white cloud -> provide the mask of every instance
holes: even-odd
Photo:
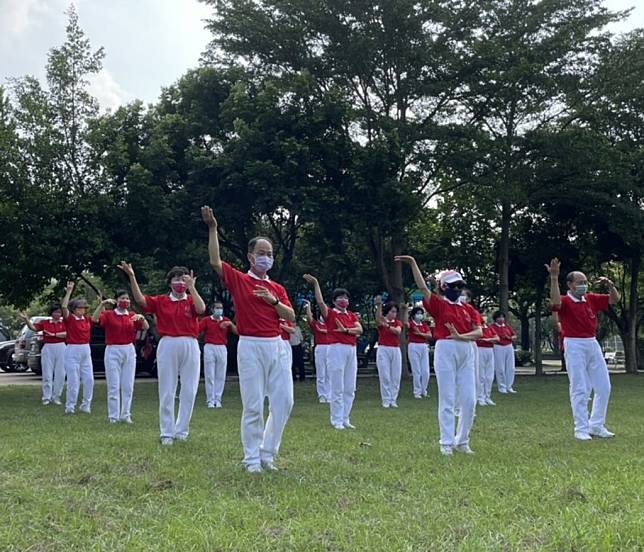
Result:
[[[108,70],[104,68],[97,74],[89,78],[90,83],[89,87],[89,91],[98,101],[100,106],[103,111],[114,110],[125,103],[129,100],[129,95],[112,76]]]

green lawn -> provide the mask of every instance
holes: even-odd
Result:
[[[296,404],[283,441],[278,473],[249,475],[240,466],[239,424],[241,407],[237,385],[227,385],[223,410],[206,410],[201,388],[188,442],[163,449],[158,443],[156,384],[144,382],[137,384],[133,409],[134,426],[107,424],[104,384],[97,384],[92,415],[63,416],[62,408],[40,406],[38,387],[0,387],[0,550],[333,550],[642,550],[644,540],[643,377],[622,375],[614,377],[608,425],[618,436],[608,441],[577,442],[573,439],[566,377],[519,378],[516,396],[496,396],[498,407],[479,408],[470,443],[477,455],[446,458],[439,455],[435,379],[431,381],[432,398],[421,402],[411,398],[410,383],[405,381],[398,411],[379,408],[377,379],[360,380],[352,419],[358,430],[339,432],[328,426],[328,407],[315,403],[314,383],[296,384]]]

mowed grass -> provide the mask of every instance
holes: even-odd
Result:
[[[93,414],[65,417],[61,407],[41,407],[38,386],[0,388],[0,550],[308,550],[350,551],[364,550],[641,550],[644,542],[643,377],[615,376],[607,426],[618,434],[614,440],[574,441],[565,376],[519,378],[515,396],[495,396],[498,406],[479,408],[470,442],[477,455],[446,458],[439,455],[435,381],[432,377],[430,400],[413,400],[409,382],[404,381],[398,410],[381,409],[376,379],[360,379],[352,418],[356,431],[334,431],[328,424],[328,406],[316,403],[313,381],[296,385],[296,404],[284,436],[279,464],[281,472],[249,475],[240,468],[241,450],[239,427],[241,407],[237,384],[227,384],[223,410],[206,410],[201,387],[188,442],[164,448],[158,444],[156,383],[136,382],[133,426],[107,424],[104,383],[96,385]]]

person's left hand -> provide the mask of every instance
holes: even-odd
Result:
[[[450,333],[450,337],[454,339],[460,339],[461,337],[460,333],[457,331],[453,323],[445,323],[445,325],[448,329]]]
[[[276,301],[277,298],[265,287],[261,285],[256,285],[253,294],[257,297],[259,297],[269,304],[273,305]]]
[[[196,281],[197,278],[194,275],[192,270],[191,270],[189,275],[183,275],[182,278],[183,282],[187,285],[189,289],[193,290],[195,289]]]

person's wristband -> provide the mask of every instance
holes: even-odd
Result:
[[[272,306],[277,306],[280,302],[279,298],[276,298],[274,303],[272,303]]]

